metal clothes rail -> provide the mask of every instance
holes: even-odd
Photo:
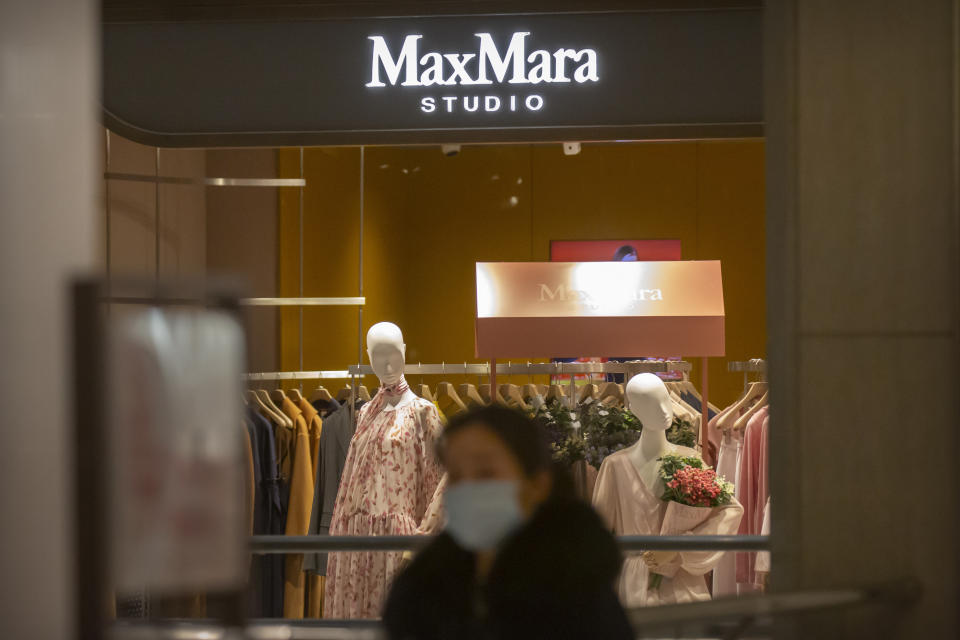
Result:
[[[562,375],[620,373],[625,374],[677,371],[688,374],[692,368],[691,363],[684,361],[635,361],[620,363],[505,363],[497,364],[495,370],[498,375]],[[244,380],[306,380],[332,378],[346,378],[358,376],[373,375],[372,367],[368,365],[351,365],[345,370],[266,372],[244,374]],[[489,376],[491,372],[490,363],[475,363],[406,364],[404,371],[406,376],[428,375],[472,375]]]
[[[728,371],[733,372],[753,372],[766,373],[767,369],[767,364],[765,360],[760,358],[743,361],[732,361],[728,363]]]
[[[309,536],[258,535],[250,537],[250,552],[259,555],[339,552],[348,551],[395,551],[416,550],[428,544],[434,537],[424,535],[402,536],[331,536],[313,535]],[[615,537],[622,551],[642,551],[651,550],[674,551],[766,551],[770,548],[768,536],[662,536],[633,535]]]
[[[688,362],[680,361],[636,361],[621,363],[617,362],[595,363],[564,363],[560,362],[542,363],[504,363],[496,365],[495,370],[498,375],[555,375],[621,373],[625,374],[645,372],[661,372],[674,371],[689,372],[693,366]],[[453,375],[457,374],[490,375],[491,367],[489,363],[464,364],[418,364],[405,365],[405,375]],[[372,375],[373,371],[371,365],[351,365],[348,370],[353,375]]]
[[[365,297],[358,296],[356,297],[270,297],[244,298],[240,300],[240,304],[244,306],[264,306],[268,307],[289,306],[365,306]]]
[[[758,373],[761,381],[766,381],[767,364],[765,360],[757,358],[744,361],[732,361],[728,363],[728,371],[733,372],[742,372],[744,381],[744,391],[747,387],[749,382],[749,373]]]
[[[167,184],[193,186],[228,187],[305,187],[305,179],[261,178],[182,177],[112,172],[104,172],[104,178],[108,180],[140,182],[155,184]]]
[[[352,377],[347,370],[330,370],[326,371],[308,371],[286,372],[258,373],[252,373],[244,374],[243,379],[247,381],[297,380],[347,379]]]

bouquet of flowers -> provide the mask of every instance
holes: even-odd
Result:
[[[581,406],[579,418],[585,443],[585,459],[592,466],[598,469],[605,457],[636,442],[640,436],[642,424],[630,411],[617,407],[608,407],[599,402]]]
[[[665,455],[661,459],[660,477],[664,484],[665,491],[661,499],[668,502],[660,534],[665,535],[675,535],[687,532],[701,524],[710,516],[713,508],[731,503],[734,486],[720,477],[698,457],[685,457],[673,455]],[[658,589],[664,577],[658,573],[651,573],[648,583],[648,589]]]
[[[584,445],[577,414],[563,406],[559,401],[548,403],[541,403],[530,410],[529,415],[542,426],[547,436],[548,442],[551,448],[554,460],[563,464],[571,465],[580,460],[584,459]]]

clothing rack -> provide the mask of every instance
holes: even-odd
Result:
[[[349,371],[345,370],[329,370],[327,371],[301,371],[279,372],[255,373],[248,373],[243,375],[244,381],[299,380],[343,379],[348,379],[352,377]]]
[[[641,373],[659,373],[671,371],[681,371],[686,379],[693,365],[686,361],[667,361],[642,360],[638,361],[594,363],[569,363],[561,362],[539,363],[498,363],[492,362],[476,363],[405,364],[404,376],[440,375],[467,375],[488,376],[491,387],[496,388],[497,375],[570,375],[571,397],[575,397],[576,382],[574,376],[578,374],[599,374],[616,373],[623,374],[628,378]],[[355,397],[358,384],[357,378],[374,374],[371,365],[349,365],[347,370],[298,371],[249,373],[242,375],[245,382],[297,380],[349,379]],[[351,412],[355,412],[355,406],[351,403]]]
[[[636,361],[630,362],[586,363],[501,363],[496,365],[496,373],[500,375],[562,375],[620,373],[625,374],[678,371],[687,374],[692,370],[692,364],[685,361]],[[375,374],[370,365],[351,365],[345,370],[296,371],[248,373],[243,376],[244,381],[313,380],[326,379],[345,379]],[[490,363],[454,363],[424,364],[406,364],[404,374],[409,376],[424,375],[491,375]]]
[[[498,375],[560,375],[620,373],[627,374],[650,372],[682,371],[687,374],[692,368],[691,363],[683,361],[635,361],[633,362],[575,363],[552,362],[548,363],[500,363],[495,365],[495,370]],[[404,371],[405,375],[491,375],[491,363],[461,364],[448,363],[434,364],[419,364],[406,364]],[[371,365],[351,365],[348,370],[350,374],[355,376],[372,375],[373,371]]]
[[[244,298],[240,300],[240,304],[244,306],[265,306],[269,307],[292,306],[364,306],[366,301],[365,297],[360,296],[356,297],[270,297]]]

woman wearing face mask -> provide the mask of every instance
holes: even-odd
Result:
[[[448,523],[443,533],[433,540],[395,580],[382,617],[390,638],[396,640],[598,638],[614,639],[634,637],[613,589],[623,559],[613,538],[589,506],[572,498],[570,481],[554,471],[549,449],[537,425],[519,413],[501,406],[490,406],[455,416],[445,429],[439,452],[448,474],[445,504]]]

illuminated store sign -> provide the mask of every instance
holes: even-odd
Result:
[[[739,8],[723,9],[393,17],[307,20],[160,22],[111,22],[104,24],[103,81],[105,121],[112,130],[138,141],[163,146],[257,145],[272,146],[415,143],[525,142],[762,136],[761,11]]]
[[[425,36],[419,34],[407,35],[395,55],[383,36],[368,36],[372,44],[370,81],[365,86],[372,88],[383,88],[388,86],[419,87],[458,85],[536,85],[542,83],[582,83],[598,81],[598,55],[593,48],[576,49],[561,47],[553,51],[538,49],[527,54],[527,39],[531,32],[514,32],[502,53],[490,32],[473,34],[478,40],[476,53],[445,52],[431,51],[421,54],[420,44]],[[440,109],[449,112],[459,108],[466,112],[495,112],[502,108],[516,111],[519,107],[538,112],[544,105],[544,98],[538,94],[516,95],[439,96],[429,95],[420,98],[420,110],[430,114]]]
[[[665,261],[661,262],[560,262],[476,263],[477,300],[476,317],[477,356],[486,357],[566,357],[578,353],[594,353],[601,356],[615,356],[619,354],[651,354],[659,356],[681,353],[720,355],[724,353],[724,307],[720,261]]]

